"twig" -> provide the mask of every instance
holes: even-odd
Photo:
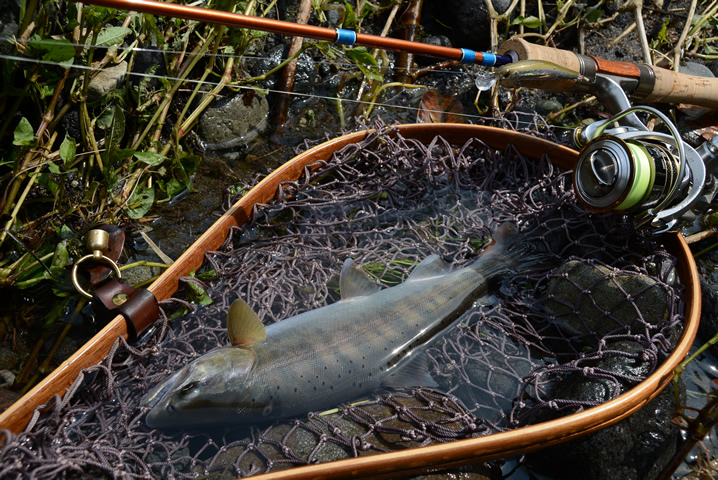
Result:
[[[681,35],[673,50],[673,70],[677,72],[679,71],[680,65],[681,52],[689,32],[691,30],[691,26],[693,18],[697,5],[697,0],[692,0],[689,11],[687,20]]]
[[[290,95],[293,89],[295,74],[298,59],[294,59],[285,66],[280,80],[278,86],[278,91],[287,92],[278,94],[276,99],[277,103],[275,118],[275,126],[279,131],[285,126]],[[296,17],[296,23],[304,25],[308,22],[311,11],[311,0],[302,0],[300,4]],[[294,36],[291,40],[287,55],[290,57],[299,52],[302,47],[304,39],[303,37]]]
[[[702,240],[715,236],[718,232],[718,226],[714,226],[685,238],[686,243],[689,244],[695,243]]]

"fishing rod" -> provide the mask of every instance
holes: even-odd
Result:
[[[579,200],[590,210],[632,215],[637,226],[648,226],[658,233],[691,225],[698,216],[718,210],[718,180],[713,173],[718,170],[718,141],[717,136],[695,149],[683,141],[670,119],[652,107],[633,107],[628,98],[648,102],[688,103],[718,109],[718,79],[694,76],[648,65],[614,61],[531,44],[516,36],[504,43],[496,54],[460,48],[444,47],[360,33],[340,28],[334,29],[149,0],[90,0],[86,3],[114,8],[328,41],[347,46],[357,45],[416,54],[499,68],[494,76],[504,87],[521,86],[557,92],[575,91],[595,94],[614,116],[574,131],[574,143],[582,152],[574,172],[574,189]],[[637,111],[647,113],[662,119],[671,134],[653,133],[636,115]]]
[[[246,28],[280,34],[333,42],[345,46],[362,46],[409,53],[437,58],[454,60],[462,63],[486,66],[500,66],[512,62],[511,56],[493,54],[488,52],[478,52],[470,49],[446,47],[381,36],[366,34],[342,28],[331,28],[301,24],[285,21],[251,16],[211,9],[167,3],[151,0],[91,0],[84,3],[118,9],[186,19],[234,27]]]
[[[89,0],[84,3],[118,9],[193,20],[210,23],[328,41],[347,46],[356,45],[395,51],[492,67],[499,67],[528,60],[547,61],[576,72],[590,81],[598,74],[607,75],[620,80],[619,84],[632,99],[650,102],[677,103],[689,103],[718,109],[718,79],[694,76],[657,67],[629,62],[612,61],[593,56],[580,55],[572,52],[528,43],[522,39],[515,37],[503,43],[496,54],[463,48],[446,47],[399,39],[361,33],[346,29],[313,26],[204,8],[150,0]],[[549,91],[562,92],[573,89],[575,82],[558,82],[550,77],[530,87]],[[502,85],[511,86],[510,80],[504,79]]]

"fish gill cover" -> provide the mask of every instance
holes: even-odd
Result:
[[[570,175],[553,167],[546,156],[539,161],[526,160],[510,144],[503,152],[488,148],[478,139],[455,147],[438,137],[428,145],[387,133],[390,128],[378,123],[376,133],[343,149],[311,175],[284,186],[274,203],[259,206],[249,224],[232,231],[221,250],[206,256],[218,276],[207,288],[214,303],[182,318],[168,321],[165,315],[152,335],[134,347],[118,340],[103,364],[89,369],[21,435],[5,432],[0,455],[0,478],[16,475],[50,478],[82,472],[126,477],[235,478],[289,467],[486,435],[563,416],[617,396],[649,375],[670,352],[680,331],[682,309],[672,256],[614,216],[586,212],[573,198]],[[224,320],[231,301],[242,297],[267,325],[338,300],[338,276],[344,259],[351,258],[388,287],[402,281],[423,258],[437,253],[456,268],[469,263],[500,224],[517,224],[527,242],[550,259],[493,287],[490,294],[465,313],[458,325],[427,347],[430,374],[440,386],[383,390],[332,410],[250,427],[163,430],[147,428],[141,398],[169,374],[214,348],[228,344]],[[516,117],[504,117],[499,126],[516,129]],[[182,300],[169,300],[162,305],[170,310]],[[537,131],[535,123],[523,126],[525,131]]]

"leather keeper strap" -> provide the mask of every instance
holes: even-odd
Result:
[[[128,341],[133,343],[159,316],[159,306],[153,294],[147,290],[143,289],[137,290],[129,286],[122,279],[113,279],[93,292],[93,308],[98,316],[105,321],[109,321],[118,314],[122,315],[125,319],[127,327]]]

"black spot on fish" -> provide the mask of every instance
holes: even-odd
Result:
[[[280,387],[278,384],[277,387],[276,387],[278,391],[280,388]]]
[[[314,388],[313,386],[314,391],[318,390],[317,389],[316,385]]]
[[[297,388],[295,386],[294,390],[295,394],[297,392]]]
[[[333,390],[334,387],[332,386],[330,386],[330,390]]]
[[[341,378],[341,375],[338,375],[338,378]]]

